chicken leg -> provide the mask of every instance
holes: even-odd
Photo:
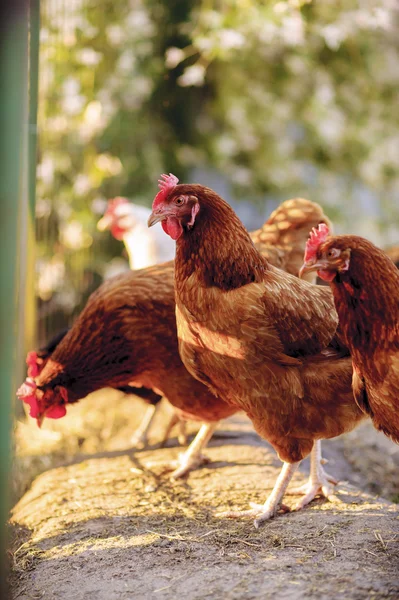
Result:
[[[148,433],[157,410],[158,404],[154,405],[150,404],[147,408],[143,418],[139,426],[133,435],[130,442],[133,448],[141,449],[147,446],[148,442]]]
[[[281,503],[292,477],[301,461],[292,464],[284,462],[279,475],[271,493],[263,505],[254,503],[250,503],[251,509],[244,511],[228,511],[217,514],[221,517],[236,518],[243,516],[255,517],[254,525],[257,529],[262,522],[276,516],[278,511],[289,512],[290,508]],[[292,491],[288,494],[305,493],[303,497],[296,505],[294,510],[299,510],[312,501],[316,496],[320,494],[324,495],[327,499],[331,499],[333,492],[333,486],[330,484],[337,484],[336,480],[329,476],[324,470],[322,465],[321,448],[321,443],[318,439],[314,444],[310,455],[311,464],[309,480],[303,487]]]
[[[244,516],[256,517],[255,518],[254,524],[257,529],[262,522],[275,516],[279,510],[283,510],[283,512],[289,512],[290,509],[281,502],[284,496],[286,490],[292,477],[300,463],[301,462],[291,463],[287,463],[285,461],[271,493],[264,504],[250,503],[251,509],[243,511],[229,511],[218,513],[217,516],[231,518],[238,518]]]
[[[310,473],[308,481],[303,486],[287,491],[288,495],[305,494],[296,505],[294,510],[299,510],[312,501],[317,495],[321,495],[328,499],[332,498],[334,491],[334,487],[338,482],[338,481],[326,473],[323,467],[323,461],[321,453],[321,441],[318,440],[314,442],[310,457]]]
[[[133,435],[131,439],[131,444],[134,448],[141,449],[145,448],[148,444],[148,434],[159,405],[158,403],[149,405],[138,428]],[[171,432],[175,425],[178,424],[179,428],[178,440],[181,445],[186,445],[187,441],[186,429],[186,425],[185,421],[181,420],[175,412],[171,418],[164,432],[164,434],[159,447],[163,447],[169,438]]]
[[[179,444],[183,446],[187,444],[186,422],[179,417],[177,413],[173,413],[173,414],[164,432],[164,434],[159,447],[163,448],[168,440],[171,432],[174,427],[178,424],[179,428],[178,438]]]
[[[171,479],[177,479],[185,475],[190,471],[207,462],[209,460],[201,453],[207,445],[213,434],[218,424],[216,421],[211,423],[204,423],[201,427],[193,441],[188,448],[187,451],[179,456],[178,466],[171,475]]]

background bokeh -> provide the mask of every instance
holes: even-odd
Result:
[[[13,394],[26,375],[25,355],[71,323],[102,279],[129,265],[122,243],[95,228],[108,199],[121,194],[140,204],[151,206],[160,173],[172,171],[183,181],[209,184],[231,202],[248,228],[257,228],[281,200],[300,195],[321,203],[338,231],[363,234],[382,246],[399,245],[398,124],[399,69],[398,0],[284,1],[236,0],[40,0],[38,138],[36,196],[34,186],[35,154],[36,10],[30,12],[29,69],[23,60],[16,79],[18,56],[26,54],[18,38],[10,47],[10,81],[16,78],[14,97],[23,104],[29,82],[29,120],[20,119],[20,133],[13,122],[3,137],[4,159],[0,164],[14,182],[14,195],[4,194],[10,205],[22,188],[19,219],[15,213],[14,228],[3,218],[3,230],[18,231],[16,247],[23,258],[19,271],[6,253],[2,253],[6,267],[19,281],[19,297],[14,307],[3,304],[6,317],[3,380],[8,386],[3,398],[13,399],[15,453],[11,481],[13,500],[22,496],[36,475],[78,456],[126,449],[145,409],[144,404],[106,389],[68,408],[68,416],[38,429],[33,419],[23,419],[22,404]],[[398,447],[368,426],[342,439],[341,452],[357,472],[360,486],[398,503]],[[29,131],[29,153],[18,163],[17,133],[22,139]],[[30,209],[36,204],[36,240],[34,244]],[[24,17],[21,39],[28,45],[28,19]],[[7,424],[4,420],[3,447],[7,446]],[[13,361],[21,372],[11,374]],[[18,294],[8,294],[11,306]],[[26,0],[14,0],[15,4],[29,5]],[[38,2],[29,2],[31,10],[38,8]]]
[[[286,1],[230,0],[42,0],[41,9],[39,93],[39,147],[37,193],[37,280],[39,339],[41,343],[73,318],[103,277],[118,270],[123,249],[108,233],[99,234],[94,227],[109,198],[123,194],[133,201],[149,206],[154,196],[159,173],[172,171],[183,181],[195,181],[212,186],[234,205],[247,227],[256,229],[278,202],[293,196],[303,196],[321,203],[340,231],[349,231],[368,236],[382,246],[399,242],[398,124],[399,40],[397,33],[398,6],[396,0]]]

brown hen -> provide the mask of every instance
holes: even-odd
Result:
[[[399,444],[399,271],[386,253],[364,238],[350,235],[329,236],[327,227],[323,226],[313,232],[308,244],[302,271],[309,273],[317,271],[319,276],[330,283],[342,333],[351,353],[354,368],[353,377],[353,391],[357,403],[371,418],[375,426]]]
[[[160,180],[160,191],[154,201],[149,225],[161,221],[164,231],[177,241],[175,267],[176,312],[180,355],[190,373],[209,387],[215,395],[244,410],[252,421],[257,432],[271,443],[285,464],[272,493],[265,504],[244,514],[256,515],[256,525],[276,514],[288,484],[299,462],[313,450],[315,470],[307,493],[298,508],[310,501],[321,489],[327,497],[331,492],[331,486],[318,461],[318,440],[334,437],[352,429],[363,417],[353,398],[351,387],[351,361],[347,351],[335,337],[338,320],[330,290],[302,281],[274,267],[256,248],[244,227],[230,206],[213,191],[200,185],[177,185],[178,180],[170,175]]]
[[[130,385],[127,385],[116,388],[125,394],[138,397],[145,401],[148,406],[139,426],[131,438],[132,447],[143,448],[148,445],[148,435],[162,397],[151,389],[143,387],[138,388]],[[44,368],[49,359],[57,347],[68,332],[68,329],[64,329],[54,336],[43,346],[36,351],[30,351],[27,356],[26,360],[28,377],[36,378]],[[175,425],[179,424],[179,432],[178,437],[179,441],[183,446],[187,441],[185,427],[185,421],[179,419],[175,412],[166,426],[163,437],[161,442],[161,446],[165,444],[171,432]]]

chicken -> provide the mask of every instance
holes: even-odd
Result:
[[[126,385],[116,388],[125,394],[138,396],[144,400],[148,405],[147,410],[138,428],[133,435],[131,439],[132,446],[139,448],[145,447],[148,443],[148,434],[155,415],[157,406],[163,397],[152,390],[144,387],[137,388],[129,385]],[[48,360],[52,354],[68,332],[68,328],[60,332],[50,340],[47,344],[36,351],[29,352],[26,360],[28,377],[33,378],[37,377],[43,369]],[[178,438],[182,445],[186,444],[185,422],[177,419],[175,414],[168,424],[162,440],[161,445],[165,443],[174,426],[179,422],[180,430]]]
[[[181,459],[174,478],[183,475],[203,461],[202,452],[219,420],[232,414],[239,409],[213,396],[205,386],[191,377],[183,365],[178,353],[173,282],[173,263],[121,275],[106,282],[91,296],[85,308],[67,335],[61,341],[40,373],[29,374],[36,380],[27,380],[18,395],[31,405],[31,415],[40,420],[44,416],[64,416],[65,404],[75,402],[89,393],[106,386],[120,388],[130,384],[135,386],[142,385],[152,389],[155,393],[164,394],[180,415],[204,422],[196,439]],[[311,227],[327,220],[319,206],[306,201],[293,199],[283,203],[254,236],[257,240],[273,232],[273,242],[279,247],[279,261],[284,260],[284,251],[288,265],[291,254],[304,251],[304,241]],[[292,218],[293,238],[288,235],[288,226],[283,229],[284,240],[279,238],[276,223],[287,222]],[[272,252],[274,248],[263,241],[260,246],[263,252]],[[300,240],[295,241],[301,227],[303,232]],[[302,210],[302,225],[298,213]]]
[[[354,235],[329,236],[329,230],[325,224],[312,232],[307,245],[302,273],[318,272],[319,276],[330,284],[344,340],[350,350],[353,364],[353,392],[357,403],[371,418],[375,427],[399,444],[399,271],[387,254],[365,239]]]
[[[118,197],[109,201],[107,210],[104,215],[97,224],[97,228],[102,231],[110,229],[112,234],[115,238],[124,242],[129,258],[129,264],[131,269],[140,269],[174,259],[174,244],[163,235],[160,226],[150,233],[147,227],[147,221],[151,211],[145,207],[131,203],[126,198]]]
[[[330,290],[301,280],[274,267],[255,247],[249,235],[230,206],[213,191],[200,185],[178,185],[178,179],[171,174],[162,176],[159,192],[154,200],[149,226],[160,221],[165,232],[176,241],[175,278],[176,314],[180,355],[189,372],[209,387],[214,394],[233,406],[241,407],[251,419],[258,434],[271,443],[284,463],[282,471],[270,496],[263,505],[245,513],[256,516],[256,526],[277,513],[289,482],[300,461],[311,452],[313,460],[312,476],[305,497],[297,504],[300,509],[321,491],[327,496],[332,494],[331,482],[323,470],[318,456],[320,439],[334,437],[352,429],[364,416],[354,401],[351,389],[351,359],[335,334],[338,320]],[[227,516],[236,516],[241,513],[233,512]]]
[[[59,418],[66,414],[66,405],[74,403],[92,392],[107,387],[122,389],[129,386],[146,388],[166,397],[177,411],[180,417],[205,422],[197,437],[180,460],[175,476],[181,476],[202,461],[201,450],[209,440],[219,420],[235,413],[238,409],[227,404],[222,399],[215,399],[205,386],[191,377],[182,363],[178,353],[173,282],[173,262],[123,274],[106,281],[90,297],[86,306],[66,335],[59,343],[39,373],[34,378],[30,376],[18,391],[19,397],[30,406],[30,415],[38,420],[39,425],[44,417]]]

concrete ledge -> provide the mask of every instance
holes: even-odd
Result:
[[[39,476],[14,509],[12,519],[14,534],[14,570],[12,578],[12,599],[24,600],[43,598],[69,600],[126,600],[134,598],[170,599],[180,597],[189,599],[216,598],[243,599],[261,598],[296,599],[330,599],[399,598],[399,514],[395,505],[373,497],[347,484],[337,485],[337,502],[318,500],[302,511],[279,516],[257,531],[250,520],[231,521],[214,517],[215,509],[247,508],[249,501],[264,501],[278,473],[279,463],[272,451],[243,424],[241,434],[234,430],[239,424],[237,418],[232,429],[229,423],[213,441],[208,451],[211,463],[195,472],[184,482],[170,482],[164,468],[180,452],[179,448],[138,452],[120,451],[103,454],[48,471]],[[345,464],[339,464],[340,444],[334,440],[324,445],[324,452],[330,459],[329,470],[338,477],[347,476]],[[294,483],[306,481],[306,470],[298,474]],[[288,504],[296,499],[287,497]]]

